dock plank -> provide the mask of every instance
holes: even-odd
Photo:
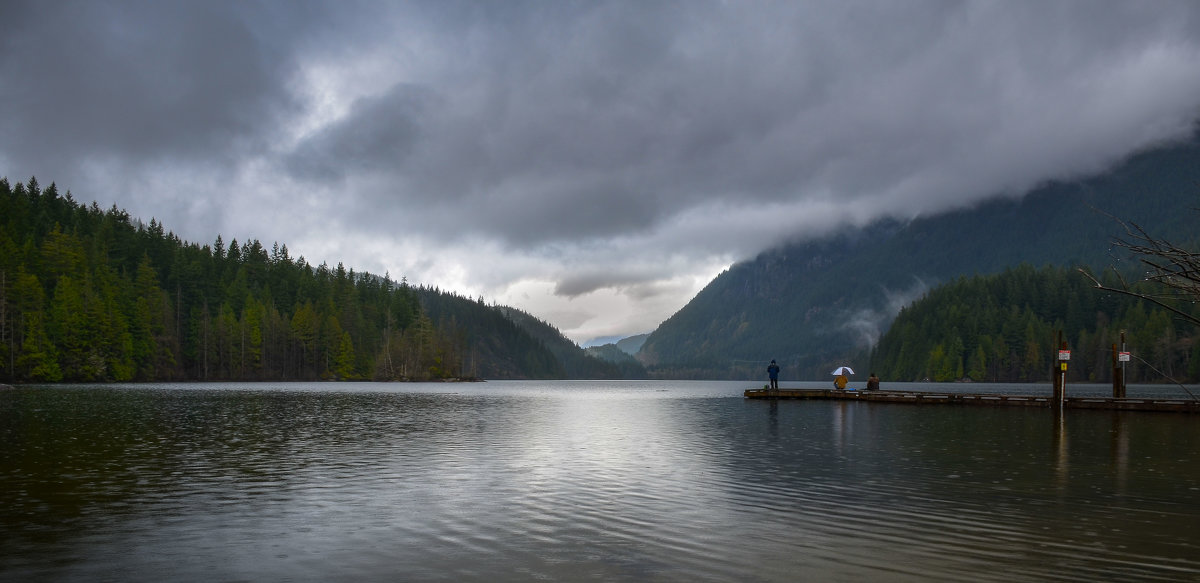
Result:
[[[1057,406],[1056,402],[1047,396],[1025,395],[934,393],[911,391],[892,391],[888,390],[868,391],[828,389],[747,389],[743,395],[749,399],[828,400],[920,404],[953,404],[979,406],[1016,406],[1050,408]],[[1200,413],[1200,401],[1193,400],[1167,399],[1160,400],[1139,398],[1068,397],[1063,402],[1063,408],[1078,409],[1177,412]]]

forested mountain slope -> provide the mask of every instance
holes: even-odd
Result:
[[[1126,382],[1195,381],[1200,375],[1200,338],[1195,327],[1172,316],[1167,310],[1127,295],[1100,292],[1074,270],[1058,267],[1034,268],[1024,265],[992,275],[959,278],[936,288],[920,300],[902,310],[879,343],[870,360],[870,369],[885,379],[900,381],[945,381],[970,380],[994,382],[1049,381],[1057,363],[1054,358],[1060,331],[1071,352],[1068,381],[1111,382],[1112,346],[1125,330],[1128,350],[1135,356],[1126,367]],[[1200,307],[1184,305],[1195,313]]]
[[[346,268],[310,265],[301,257],[292,259],[285,244],[266,249],[258,240],[225,243],[219,235],[211,246],[183,241],[152,219],[147,227],[120,209],[80,205],[69,193],[62,195],[54,184],[42,189],[36,179],[14,184],[0,178],[0,380],[7,382],[203,380],[426,380],[474,376],[490,378],[566,378],[573,370],[590,379],[595,373],[585,365],[611,373],[614,367],[585,355],[581,349],[555,351],[508,317],[501,308]]]
[[[567,378],[578,379],[618,379],[627,377],[622,369],[613,363],[599,357],[580,347],[561,333],[558,329],[528,313],[512,307],[500,306],[498,310],[528,333],[553,354],[563,367]]]
[[[436,328],[454,336],[456,344],[465,348],[457,354],[458,366],[466,376],[499,379],[559,379],[567,377],[566,368],[542,343],[495,307],[448,292],[423,287],[416,290],[421,304]]]
[[[588,354],[613,364],[618,368],[623,378],[628,379],[647,379],[647,373],[644,367],[632,355],[618,347],[618,344],[610,343],[598,346],[592,346],[585,349]]]
[[[650,335],[638,356],[658,377],[757,378],[772,357],[782,364],[784,378],[823,379],[834,365],[866,360],[867,350],[887,327],[898,309],[936,284],[964,275],[987,274],[1020,264],[1101,266],[1110,263],[1110,240],[1123,232],[1112,216],[1136,222],[1158,235],[1181,242],[1197,240],[1196,215],[1188,210],[1200,205],[1200,142],[1194,141],[1137,155],[1104,175],[1078,181],[1049,183],[1019,199],[998,199],[972,208],[903,223],[889,221],[815,241],[784,247],[735,265],[717,277],[689,303]]]

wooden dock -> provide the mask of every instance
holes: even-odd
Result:
[[[1016,395],[902,391],[882,390],[872,391],[825,389],[747,389],[744,394],[747,399],[827,400],[860,401],[878,403],[944,404],[987,406],[1010,406],[1044,408],[1057,407],[1058,403],[1049,395]],[[1080,409],[1200,413],[1200,401],[1180,399],[1117,398],[1105,397],[1068,397],[1064,398],[1063,407],[1067,409]]]

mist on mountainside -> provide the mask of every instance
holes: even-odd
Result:
[[[1196,140],[1139,154],[1106,173],[1083,180],[1047,183],[1020,198],[999,197],[968,209],[906,221],[885,220],[820,239],[777,248],[731,266],[650,335],[638,355],[652,376],[663,378],[758,378],[769,359],[778,360],[787,379],[823,379],[831,366],[852,361],[865,367],[873,345],[901,308],[926,290],[958,277],[991,274],[1019,264],[1102,267],[1113,261],[1110,242],[1123,232],[1115,217],[1149,227],[1163,238],[1190,241],[1195,238],[1194,217],[1187,210],[1200,205],[1200,141]]]

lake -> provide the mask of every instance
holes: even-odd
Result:
[[[744,400],[741,391],[763,385],[758,382],[506,382],[462,384],[297,383],[26,386],[0,390],[0,581],[951,581],[1200,581],[1200,418],[1187,414],[1048,410],[844,402]],[[1049,385],[962,385],[969,392],[1050,392]],[[1168,387],[1130,387],[1130,394],[1174,392]],[[1068,395],[1090,390],[1107,395],[1108,387],[1068,387]]]

